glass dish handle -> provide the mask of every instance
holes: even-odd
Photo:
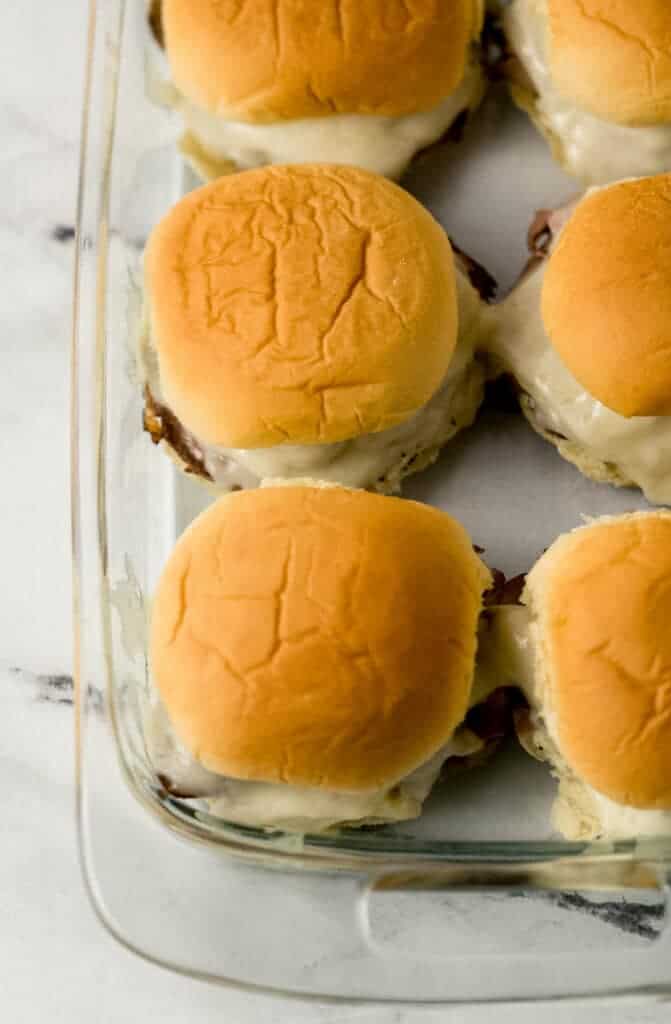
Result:
[[[524,864],[454,864],[420,869],[383,871],[362,886],[358,908],[359,924],[367,945],[376,956],[430,959],[455,957],[455,934],[459,934],[459,955],[471,957],[506,954],[535,955],[540,941],[546,954],[606,953],[619,954],[631,950],[665,947],[667,955],[671,954],[671,928],[669,920],[669,895],[671,891],[671,866],[667,863],[616,856],[606,862],[565,860]]]

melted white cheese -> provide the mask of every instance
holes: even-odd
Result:
[[[505,686],[516,686],[523,691],[530,702],[534,689],[535,665],[535,653],[529,627],[529,613],[526,607],[515,605],[500,605],[486,610],[483,614],[478,634],[478,650],[473,689],[473,704],[482,701],[497,688]]]
[[[424,407],[403,423],[382,432],[363,435],[340,443],[303,445],[281,444],[269,448],[233,449],[199,443],[206,467],[217,487],[224,490],[232,486],[254,487],[263,479],[308,477],[352,487],[369,487],[377,485],[380,490],[398,490],[409,463],[415,455],[424,456],[430,462],[442,445],[473,420],[482,401],[485,375],[483,365],[474,358],[476,347],[483,343],[490,330],[491,310],[483,304],[464,274],[457,268],[456,273],[459,313],[459,332],[458,343],[442,386]],[[142,360],[153,394],[158,399],[161,395],[157,364],[146,341]]]
[[[514,376],[534,404],[526,410],[534,426],[542,430],[557,433],[567,439],[569,447],[556,440],[560,452],[571,458],[571,445],[602,467],[606,478],[609,466],[614,468],[621,481],[638,485],[650,501],[663,504],[671,503],[671,417],[623,417],[607,408],[585,391],[564,365],[546,336],[541,315],[541,294],[545,265],[541,266],[522,281],[498,308],[499,327],[490,340],[494,354],[503,367]]]
[[[145,738],[149,758],[156,771],[168,777],[174,787],[184,793],[206,799],[210,813],[232,822],[249,826],[292,831],[320,831],[344,823],[378,823],[413,818],[419,815],[423,803],[437,779],[444,761],[452,756],[466,756],[481,750],[483,742],[466,728],[459,729],[450,741],[419,767],[395,784],[384,789],[365,792],[339,792],[284,784],[241,780],[219,775],[204,768],[176,738],[163,704],[158,700],[149,710],[145,719]]]
[[[231,460],[248,473],[246,486],[252,486],[262,479],[302,477],[306,476],[351,487],[367,487],[379,484],[381,490],[397,490],[398,480],[386,478],[401,463],[409,463],[413,455],[427,453],[432,457],[438,449],[460,430],[472,422],[482,400],[484,371],[480,363],[474,362],[471,351],[469,362],[451,367],[443,385],[427,404],[408,420],[386,431],[363,435],[350,441],[327,445],[280,445],[267,449],[240,450],[204,448],[205,464],[216,484],[223,485],[233,476],[240,477],[230,467]]]
[[[611,182],[625,177],[651,175],[669,170],[671,166],[671,125],[629,126],[603,120],[577,107],[574,102],[562,96],[554,84],[549,70],[547,6],[545,0],[514,0],[504,15],[507,35],[514,53],[524,66],[538,94],[534,106],[534,114],[542,124],[561,144],[562,161],[569,172],[587,183],[595,184]]]
[[[432,110],[399,116],[339,114],[322,117],[258,124],[225,119],[195,106],[173,89],[170,103],[181,115],[185,128],[184,153],[199,175],[207,180],[222,172],[216,165],[231,161],[238,170],[273,164],[308,162],[329,162],[354,165],[393,178],[400,177],[415,152],[439,139],[448,129],[462,111],[477,106],[484,92],[484,81],[480,65],[473,62],[469,65],[457,90]]]

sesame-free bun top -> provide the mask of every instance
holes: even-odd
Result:
[[[473,675],[478,614],[489,574],[474,552],[464,529],[448,515],[417,503],[334,486],[273,486],[224,496],[206,510],[180,538],[161,576],[153,605],[150,650],[153,677],[178,737],[206,768],[231,777],[347,791],[366,791],[393,784],[432,755],[449,740],[466,713]]]
[[[366,0],[323,0],[311,3],[304,0],[163,0],[163,22],[166,50],[175,84],[188,99],[213,113],[241,121],[267,122],[351,113],[385,115],[400,115],[431,109],[455,91],[463,76],[471,42],[480,34],[483,17],[483,0]]]
[[[624,124],[652,124],[671,122],[671,3],[667,0],[547,0],[549,18],[550,70],[558,90],[585,110],[603,119]]]
[[[627,181],[590,193],[580,202],[562,232],[547,264],[542,291],[542,315],[548,337],[569,371],[592,396],[621,416],[671,415],[671,174],[652,177]]]
[[[355,168],[313,164],[269,167],[224,177],[185,196],[158,224],[148,242],[145,264],[152,341],[158,358],[162,396],[185,427],[206,443],[238,448],[259,448],[281,443],[328,443],[386,429],[406,420],[429,400],[442,383],[457,341],[457,302],[453,255],[445,232],[424,208],[404,190],[381,177]]]
[[[549,548],[529,574],[523,599],[531,608],[537,625],[544,679],[541,687],[544,716],[553,725],[560,752],[574,774],[602,794],[625,806],[671,810],[671,512],[658,511],[601,519],[562,537]]]

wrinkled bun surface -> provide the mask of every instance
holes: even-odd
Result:
[[[372,790],[397,781],[444,746],[465,715],[473,676],[477,620],[489,573],[474,553],[465,530],[446,514],[413,502],[331,487],[285,486],[229,494],[200,516],[179,540],[159,583],[152,612],[151,671],[178,737],[207,769],[234,777],[342,790]]]
[[[636,808],[671,810],[671,512],[653,512],[599,520],[560,538],[541,558],[528,577],[524,599],[534,613],[538,626],[545,677],[541,711],[553,727],[561,754],[576,776],[615,802]]]
[[[263,122],[350,113],[400,115],[432,108],[457,89],[464,73],[470,42],[479,35],[483,14],[483,0],[321,0],[163,0],[163,20],[166,50],[176,85],[189,100],[210,111],[236,120]]]
[[[653,124],[671,121],[671,3],[667,0],[548,0],[551,74],[559,90],[583,109],[603,119],[625,124]]]
[[[202,441],[237,448],[267,447],[283,442],[328,443],[386,429],[409,418],[441,385],[457,341],[457,302],[453,255],[445,232],[424,208],[404,190],[373,173],[333,165],[298,165],[258,169],[228,176],[186,195],[159,223],[148,242],[145,265],[152,337],[158,358],[163,398],[183,424]]]
[[[671,415],[671,174],[620,183],[587,195],[577,206],[548,261],[542,292],[542,316],[549,338],[568,370],[592,396],[622,416]]]

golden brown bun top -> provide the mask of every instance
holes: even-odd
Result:
[[[265,122],[349,113],[399,115],[433,108],[454,91],[463,77],[470,44],[480,33],[483,16],[483,0],[298,0],[163,0],[163,20],[166,50],[176,85],[188,99],[211,112],[242,121]]]
[[[397,781],[444,746],[466,713],[472,680],[481,594],[491,580],[462,527],[446,514],[413,502],[334,487],[280,486],[226,495],[204,512],[179,540],[159,582],[152,614],[151,659],[153,676],[179,739],[208,769],[233,777],[349,791],[375,789]]]
[[[667,0],[548,0],[550,36],[550,65],[553,78],[559,90],[583,109],[603,119],[624,124],[653,124],[671,121],[671,3]]]
[[[198,437],[210,443],[238,448],[266,447],[283,442],[328,443],[386,429],[407,419],[433,395],[443,381],[457,341],[457,308],[454,260],[446,233],[423,207],[403,189],[370,172],[332,165],[298,165],[263,168],[225,177],[187,195],[160,221],[149,240],[145,263],[153,343],[157,351],[163,398],[185,426]]]
[[[561,234],[546,269],[542,293],[542,315],[549,338],[569,371],[592,396],[622,416],[671,415],[671,174],[664,175],[623,182],[587,195],[579,204]]]
[[[554,718],[560,750],[575,775],[617,803],[640,808],[671,810],[671,512],[642,513],[598,521],[561,538],[544,555],[529,574],[525,599],[539,617],[542,649],[547,668],[546,718],[549,710]]]

